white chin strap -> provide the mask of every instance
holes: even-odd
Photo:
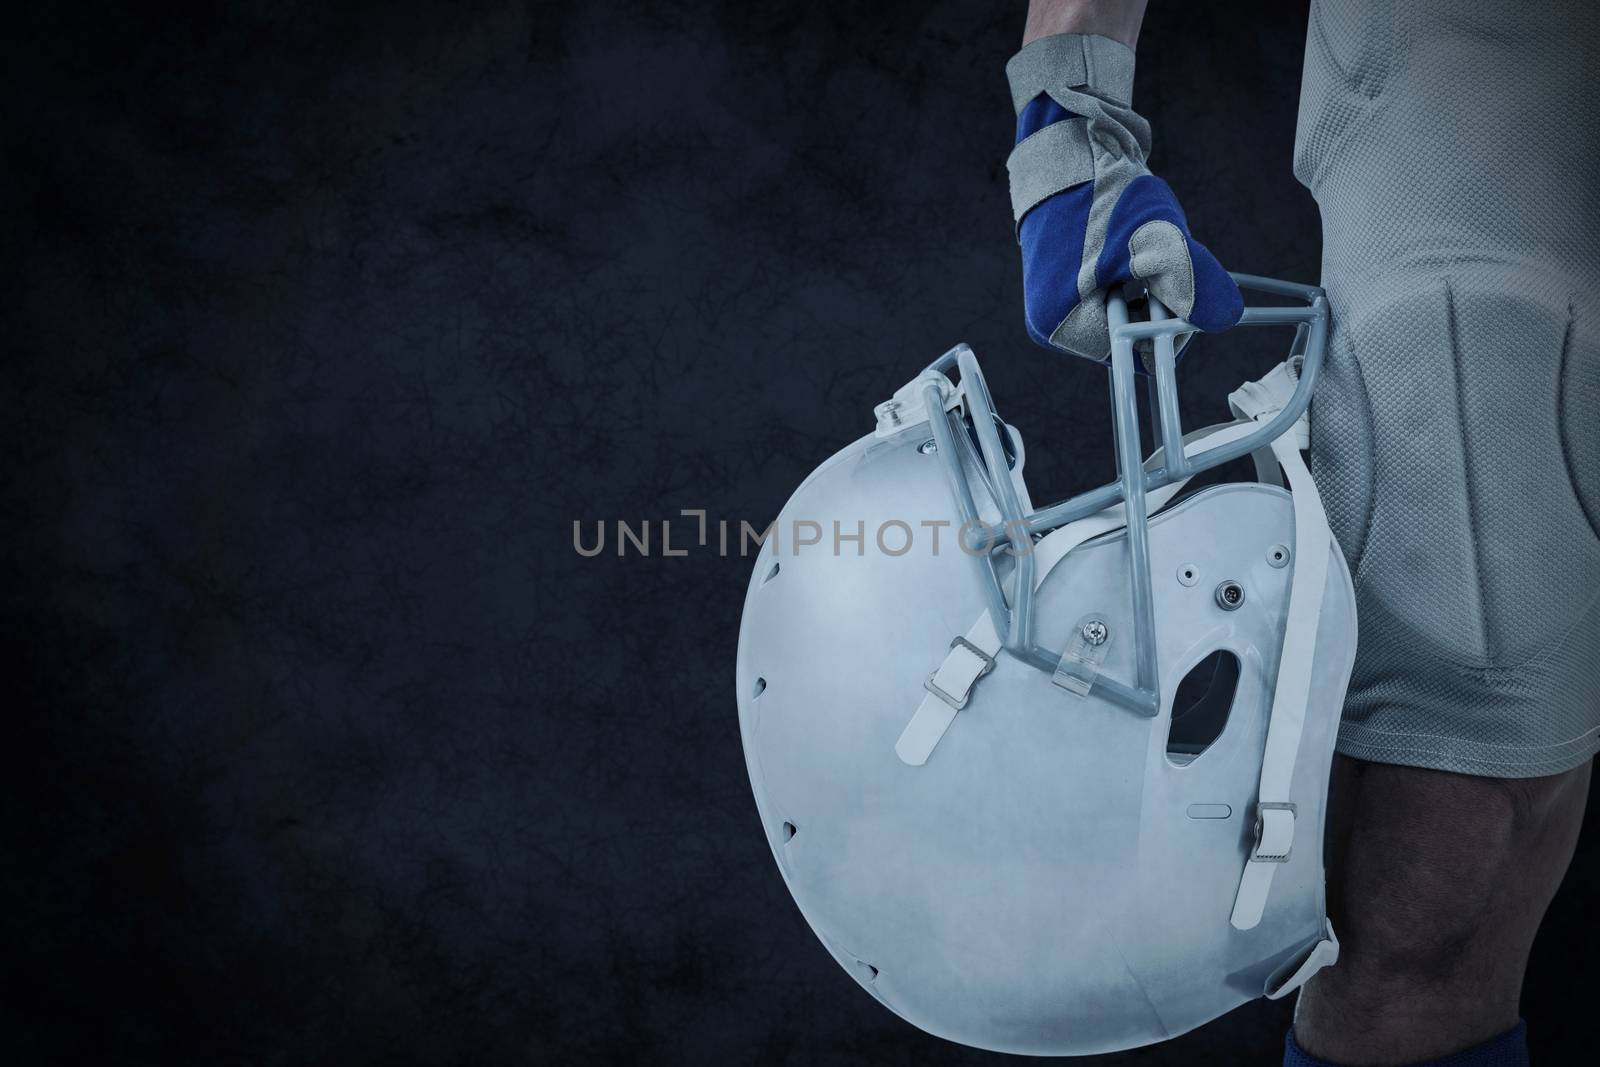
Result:
[[[1293,776],[1304,728],[1329,559],[1334,542],[1318,492],[1300,453],[1309,446],[1309,419],[1303,414],[1293,428],[1270,443],[1272,457],[1286,474],[1293,500],[1295,540],[1293,572],[1285,631],[1264,751],[1256,812],[1256,840],[1244,870],[1229,922],[1244,931],[1260,923],[1277,866],[1288,861],[1295,839],[1296,812],[1291,800]],[[1260,422],[1273,417],[1292,396],[1298,375],[1292,361],[1281,364],[1259,381],[1247,383],[1229,396],[1229,405],[1238,416]],[[1258,469],[1272,460],[1257,455]]]

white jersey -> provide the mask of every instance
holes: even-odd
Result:
[[[1519,264],[1591,281],[1595,278],[1600,221],[1595,194],[1600,114],[1593,83],[1600,69],[1600,2],[1578,0],[1313,0],[1309,25],[1294,163],[1296,176],[1312,190],[1324,212],[1324,280],[1340,286],[1378,281],[1373,275],[1477,258]]]
[[[1497,777],[1549,775],[1579,765],[1600,750],[1600,473],[1600,300],[1600,213],[1595,196],[1600,157],[1600,108],[1592,84],[1600,65],[1600,1],[1586,0],[1312,0],[1294,170],[1317,198],[1323,217],[1323,280],[1333,311],[1332,345],[1312,413],[1313,469],[1333,527],[1354,571],[1362,635],[1340,735],[1340,751],[1360,758]]]

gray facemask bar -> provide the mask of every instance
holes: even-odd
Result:
[[[1061,652],[1036,645],[1033,640],[1034,562],[1032,550],[1010,550],[1016,564],[1009,604],[991,553],[974,554],[992,618],[1008,653],[1049,674],[1068,672],[1100,694],[1142,714],[1155,716],[1160,706],[1145,494],[1254,452],[1291,429],[1307,408],[1322,367],[1329,322],[1326,298],[1322,289],[1250,275],[1232,274],[1241,289],[1303,300],[1305,306],[1245,307],[1238,326],[1296,326],[1291,356],[1303,356],[1298,383],[1288,404],[1260,428],[1230,442],[1185,454],[1178,404],[1174,359],[1178,338],[1197,329],[1149,297],[1150,321],[1130,322],[1124,294],[1113,291],[1106,302],[1111,341],[1110,388],[1116,451],[1117,480],[1024,516],[997,428],[994,405],[972,350],[963,344],[949,351],[927,368],[945,374],[957,368],[965,398],[962,406],[973,424],[1003,523],[992,545],[1000,550],[1120,503],[1125,507],[1136,636],[1136,677],[1131,685],[1098,673],[1086,678]],[[956,443],[956,412],[947,412],[939,383],[930,381],[923,393],[935,442],[966,531],[983,527]],[[1153,341],[1152,424],[1158,445],[1164,446],[1162,465],[1144,469],[1134,365],[1136,341]]]

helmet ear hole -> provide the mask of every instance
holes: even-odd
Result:
[[[1218,649],[1201,659],[1184,677],[1175,689],[1167,748],[1168,760],[1176,765],[1187,765],[1202,753],[1219,737],[1226,725],[1232,706],[1240,674],[1240,664],[1236,655],[1225,649]]]

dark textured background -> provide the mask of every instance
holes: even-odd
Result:
[[[173,18],[41,4],[5,27],[0,156],[6,357],[0,367],[6,722],[7,1042],[24,1063],[101,1052],[131,1061],[985,1061],[898,1022],[839,972],[791,905],[758,828],[736,731],[732,657],[747,564],[701,552],[679,559],[577,558],[571,520],[667,518],[686,506],[763,525],[814,463],[870,426],[870,406],[958,338],[983,353],[1002,409],[1033,436],[1030,471],[1039,498],[1091,485],[1109,472],[1100,374],[1027,347],[1003,171],[1012,121],[1001,66],[1020,38],[1021,4],[590,3],[341,12],[310,4]],[[1314,280],[1319,253],[1315,207],[1288,173],[1305,11],[1279,2],[1240,7],[1156,2],[1146,26],[1137,101],[1158,132],[1154,158],[1223,262],[1262,273]],[[1586,1029],[1594,987],[1577,946],[1596,937],[1592,830],[1535,954],[1526,1009],[1541,1052]],[[1289,1007],[1261,1002],[1180,1041],[1103,1063],[1266,1063],[1276,1056]],[[1221,393],[1270,354],[1212,341],[1185,368],[1220,388],[1195,399],[1194,418],[1222,415]]]

